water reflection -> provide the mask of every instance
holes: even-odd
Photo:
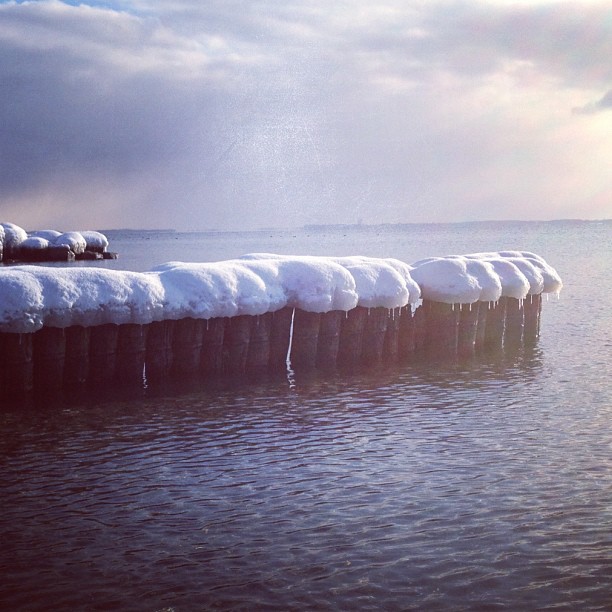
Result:
[[[296,375],[294,388],[284,380],[218,382],[212,387],[195,383],[180,394],[147,390],[141,396],[67,402],[52,409],[2,412],[2,451],[7,463],[0,476],[3,495],[2,536],[3,609],[57,609],[322,609],[472,609],[481,607],[532,608],[566,603],[602,605],[609,600],[601,581],[607,570],[606,496],[596,475],[610,463],[589,439],[590,453],[584,453],[564,436],[572,422],[561,408],[542,401],[544,360],[538,347],[440,367],[424,363],[348,373]]]
[[[253,396],[270,393],[285,393],[308,397],[334,390],[338,392],[346,386],[350,388],[361,387],[363,393],[372,390],[391,392],[398,385],[437,385],[450,388],[459,386],[492,383],[514,384],[517,380],[523,383],[540,374],[544,355],[538,345],[485,352],[469,359],[442,361],[421,354],[408,363],[335,369],[326,371],[310,369],[296,371],[290,368],[285,372],[264,372],[203,379],[196,377],[165,381],[161,384],[138,387],[123,387],[119,385],[91,388],[35,393],[3,401],[0,411],[21,413],[26,410],[51,411],[69,407],[91,408],[97,405],[108,404],[112,406],[119,403],[128,411],[134,411],[134,403],[142,400],[161,401],[178,397],[186,400],[190,396],[213,397],[218,394],[241,392]]]

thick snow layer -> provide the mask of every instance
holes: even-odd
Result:
[[[248,314],[254,315],[277,310],[285,306],[295,307],[314,312],[326,312],[332,310],[349,310],[355,307],[358,299],[353,278],[347,270],[329,259],[313,257],[286,257],[262,255],[221,262],[197,264],[168,263],[154,269],[163,275],[162,284],[170,290],[172,318],[180,318],[187,309],[194,307],[202,318]]]
[[[534,264],[533,260],[520,257],[507,257],[506,260],[514,264],[522,272],[529,282],[530,288],[528,293],[534,295],[542,293],[545,285],[543,276],[541,272]]]
[[[89,250],[102,252],[106,250],[109,244],[107,237],[103,234],[99,232],[91,230],[79,231],[86,243],[86,249]]]
[[[21,248],[26,251],[41,250],[56,246],[61,248],[65,247],[70,250],[76,255],[80,255],[86,250],[104,252],[107,248],[109,243],[107,237],[100,232],[89,230],[78,232],[71,231],[63,233],[56,230],[47,229],[32,231],[28,233],[22,228],[12,223],[1,223],[0,228],[0,239],[9,255],[18,256],[18,252]]]
[[[347,296],[351,296],[351,292],[355,291],[357,295],[356,305],[370,308],[375,307],[395,308],[404,306],[409,303],[416,303],[420,297],[420,288],[411,276],[411,267],[396,259],[386,259],[360,256],[346,257],[305,257],[283,256],[265,253],[252,253],[242,257],[241,261],[280,261],[289,273],[288,278],[292,279],[296,276],[294,268],[297,264],[304,263],[321,271],[332,264],[339,266],[347,272],[353,280],[353,287],[348,291]],[[321,312],[335,309],[348,310],[354,306],[347,307],[316,309]],[[322,286],[322,293],[328,292],[329,288]],[[336,296],[333,301],[337,302],[339,297],[343,301],[342,296]],[[343,272],[341,278],[346,282],[346,276]]]
[[[420,260],[412,264],[412,277],[420,284],[424,299],[449,303],[470,303],[474,301],[497,301],[501,295],[523,300],[528,294],[551,293],[559,293],[562,287],[562,282],[556,271],[541,257],[531,252],[523,251],[501,251],[469,254],[462,256],[432,257]]]
[[[0,331],[22,333],[35,331],[43,326],[66,327],[73,325],[93,326],[108,323],[145,323],[164,318],[164,294],[158,275],[154,274],[89,268],[55,268],[27,266],[16,266],[0,270]]]
[[[529,292],[530,288],[530,284],[527,278],[515,264],[504,258],[493,258],[482,261],[487,261],[493,268],[500,280],[502,288],[502,296],[518,299],[524,299]]]
[[[34,236],[30,236],[20,243],[20,248],[24,250],[38,251],[46,249],[49,247],[49,241],[42,237]]]
[[[77,255],[83,254],[87,247],[87,242],[80,232],[70,231],[72,232],[65,232],[55,239],[54,244],[59,245],[68,245],[73,252]]]
[[[556,270],[549,265],[542,257],[532,252],[526,251],[501,251],[498,253],[493,252],[485,253],[475,253],[464,256],[470,258],[490,260],[498,260],[500,257],[507,260],[525,259],[535,267],[539,271],[543,278],[544,285],[543,292],[557,294],[561,291],[563,284],[561,279]],[[536,293],[539,282],[539,277],[533,289],[530,293]]]
[[[165,319],[231,317],[241,315],[258,315],[288,306],[314,312],[347,311],[357,306],[394,308],[415,302],[420,298],[450,303],[471,303],[477,301],[494,301],[505,295],[522,299],[529,293],[560,289],[561,283],[555,271],[541,259],[508,254],[504,257],[489,253],[483,256],[432,258],[412,267],[397,260],[362,257],[295,257],[266,254],[250,254],[239,259],[210,263],[166,263],[149,272],[142,273],[93,268],[20,266],[0,268],[0,331],[19,333],[33,332],[45,325],[59,327],[133,323],[142,324]],[[40,245],[45,238],[31,237],[27,241]]]
[[[46,229],[42,229],[44,230],[39,230],[28,232],[28,236],[33,237],[38,237],[46,239],[49,243],[53,243],[60,235],[61,237],[61,232],[56,230]]]
[[[417,264],[411,272],[412,277],[420,286],[423,298],[432,301],[447,303],[472,303],[480,300],[482,289],[477,277],[468,271],[468,260],[460,257],[433,258]]]
[[[9,250],[15,249],[28,237],[26,231],[22,228],[12,223],[1,223],[4,231],[4,238],[3,240],[5,248]]]

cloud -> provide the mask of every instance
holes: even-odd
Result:
[[[612,109],[612,90],[609,90],[603,97],[598,100],[594,102],[589,103],[583,106],[577,107],[573,109],[574,113],[579,114],[592,114],[610,110]]]
[[[611,41],[610,2],[529,3],[388,0],[384,2],[271,1],[120,0],[85,4],[44,1],[0,4],[0,186],[0,215],[23,225],[53,226],[57,218],[81,226],[90,217],[100,227],[151,225],[185,228],[228,227],[234,228],[348,221],[430,221],[527,216],[553,217],[578,205],[589,188],[573,178],[564,194],[553,188],[555,167],[570,177],[601,184],[610,150],[600,131],[586,125],[611,104],[610,92],[591,106],[583,103],[611,87]],[[583,158],[566,153],[570,151],[592,151]],[[533,199],[547,204],[534,213]],[[577,118],[574,108],[594,117]]]

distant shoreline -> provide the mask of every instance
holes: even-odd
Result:
[[[577,225],[584,224],[612,223],[612,219],[570,219],[536,220],[488,220],[441,222],[407,222],[389,223],[315,224],[307,224],[297,227],[268,227],[252,229],[222,229],[214,228],[191,230],[180,230],[168,228],[148,229],[119,228],[115,229],[104,229],[98,230],[105,234],[171,234],[225,234],[298,231],[311,231],[315,232],[341,230],[378,230],[412,228],[422,226],[442,227],[447,226],[483,226],[539,224],[548,224],[552,225],[569,224]]]

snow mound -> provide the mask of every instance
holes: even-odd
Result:
[[[28,236],[26,231],[22,228],[12,223],[2,223],[3,233],[4,233],[3,240],[4,247],[6,254],[10,256],[13,253],[17,251],[20,245]]]
[[[84,253],[87,247],[87,243],[81,232],[70,231],[72,232],[66,232],[57,237],[54,242],[55,245],[68,245],[73,253],[77,255]]]
[[[57,238],[62,235],[60,231],[48,229],[42,229],[44,230],[39,230],[28,232],[28,236],[33,237],[38,237],[46,239],[50,243],[54,243]]]
[[[97,252],[104,252],[109,245],[109,241],[105,235],[99,232],[91,230],[86,230],[79,232],[84,239],[86,244],[86,250]]]

